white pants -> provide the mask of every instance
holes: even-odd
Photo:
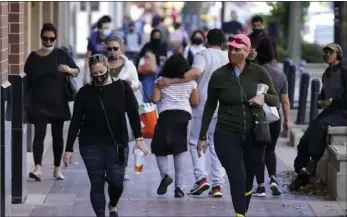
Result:
[[[202,118],[197,117],[193,117],[190,123],[190,130],[189,147],[192,159],[194,170],[194,174],[197,181],[201,180],[203,178],[207,178],[208,174],[206,168],[207,154],[209,154],[210,162],[210,171],[211,175],[212,187],[219,186],[223,184],[225,180],[224,179],[225,171],[220,162],[217,156],[215,151],[214,140],[214,134],[217,118],[213,118],[211,122],[206,136],[207,138],[207,143],[208,147],[206,152],[207,153],[203,154],[199,159],[197,151],[197,145],[199,138],[200,130],[201,126]]]

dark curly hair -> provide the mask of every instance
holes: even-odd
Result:
[[[174,54],[166,61],[161,71],[158,76],[158,77],[175,78],[184,78],[184,74],[191,68],[189,63],[188,62],[184,57],[182,54]]]

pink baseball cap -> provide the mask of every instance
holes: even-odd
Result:
[[[226,44],[226,45],[234,47],[240,49],[244,47],[251,48],[251,42],[248,36],[247,36],[243,34],[237,34],[229,38],[228,41]]]

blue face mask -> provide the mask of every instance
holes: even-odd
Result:
[[[112,32],[112,30],[110,29],[104,29],[102,32],[102,33],[105,37],[109,36]]]
[[[54,47],[53,45],[48,47],[49,46],[46,46],[42,44],[41,47],[43,50],[47,51],[51,51],[55,48]]]

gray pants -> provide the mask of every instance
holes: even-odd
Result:
[[[184,152],[179,154],[173,155],[174,160],[175,178],[175,187],[180,187],[181,189],[183,185],[184,165]],[[156,156],[156,158],[157,162],[161,177],[163,178],[169,172],[168,165],[168,156]]]

